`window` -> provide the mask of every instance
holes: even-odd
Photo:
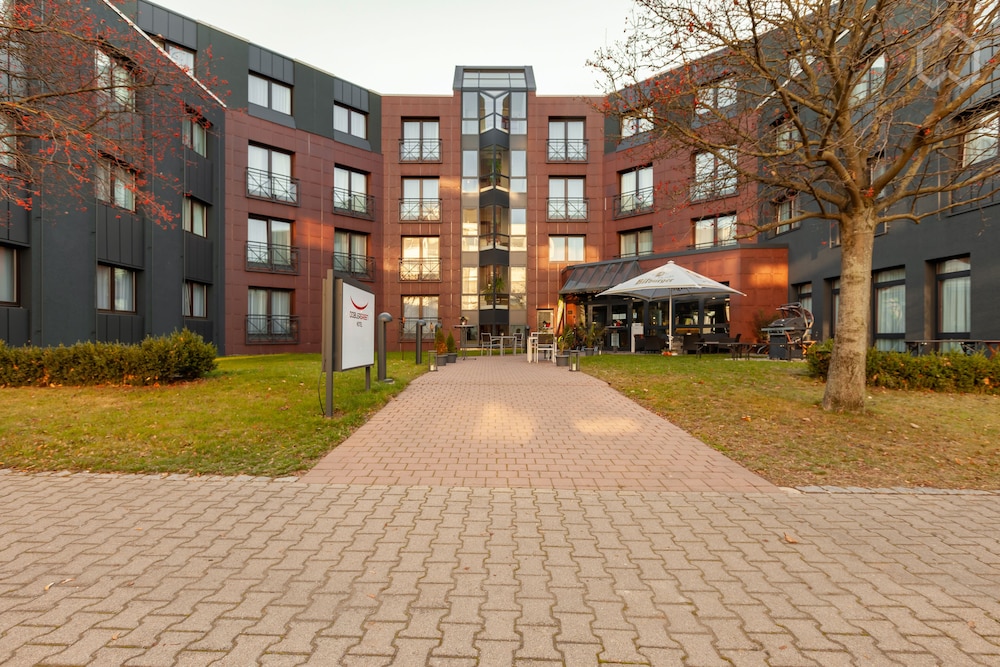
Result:
[[[105,265],[98,265],[97,270],[97,310],[116,312],[135,312],[135,272],[124,268]]]
[[[440,270],[440,243],[438,237],[402,237],[402,257],[400,261],[400,281],[439,281],[441,277]]]
[[[372,219],[374,215],[374,198],[367,194],[368,174],[341,167],[334,167],[334,210],[340,212],[357,217]]]
[[[298,181],[292,178],[292,155],[287,153],[261,146],[249,145],[248,154],[247,187],[248,195],[282,202],[297,203],[298,199],[297,195]]]
[[[190,115],[182,121],[182,141],[183,145],[189,148],[199,155],[203,157],[207,156],[207,129],[205,121],[193,115]]]
[[[616,217],[623,217],[653,211],[653,172],[652,167],[643,167],[619,173],[620,193],[616,202],[615,213]]]
[[[1000,113],[993,112],[983,116],[975,121],[974,127],[966,133],[963,142],[962,166],[967,167],[977,163],[996,158],[998,154],[998,136],[1000,136]]]
[[[369,279],[374,279],[374,258],[370,257],[368,251],[369,239],[368,235],[344,230],[336,230],[334,238],[334,270],[354,276]]]
[[[549,262],[582,262],[585,258],[585,236],[549,236]]]
[[[884,84],[886,75],[886,61],[884,55],[880,55],[871,59],[867,68],[862,74],[852,90],[851,99],[851,104],[860,104],[877,95]]]
[[[400,203],[400,221],[441,221],[441,202],[439,196],[439,183],[437,178],[403,178],[402,183],[403,196]]]
[[[719,149],[718,155],[711,152],[700,152],[695,155],[694,166],[694,180],[692,188],[692,199],[704,199],[730,196],[736,193],[737,183],[736,161],[737,157],[735,149]]]
[[[201,283],[190,281],[185,281],[183,289],[183,316],[191,318],[205,318],[207,315],[207,285]]]
[[[874,295],[875,347],[879,350],[905,352],[905,304],[906,298],[905,267],[875,272],[873,277]]]
[[[584,195],[586,181],[582,178],[571,177],[573,178],[551,177],[549,181],[548,220],[588,220],[588,203]]]
[[[97,85],[106,96],[109,102],[113,103],[123,110],[132,111],[135,107],[135,79],[132,71],[129,66],[99,49],[95,51],[95,61]]]
[[[620,257],[626,257],[644,255],[653,253],[653,237],[651,228],[645,229],[623,232],[619,234],[620,248]]]
[[[292,291],[260,288],[248,288],[248,311],[246,327],[247,342],[297,342],[298,331],[297,318],[292,316]]]
[[[334,130],[346,133],[362,139],[367,139],[367,115],[361,112],[340,104],[334,104]]]
[[[696,111],[701,117],[716,111],[720,111],[735,104],[737,91],[735,81],[731,79],[725,79],[717,82],[706,88],[702,89],[696,104]]]
[[[291,115],[292,89],[288,86],[273,80],[267,79],[254,74],[248,74],[248,99],[249,103],[268,108],[283,114]]]
[[[510,150],[510,191],[516,193],[527,193],[527,152],[523,150]]]
[[[937,295],[937,339],[968,339],[971,335],[971,265],[968,256],[944,261],[936,263]],[[959,344],[954,345],[942,344],[940,351],[960,350]]]
[[[462,251],[479,251],[479,213],[478,209],[472,208],[463,208],[462,213]]]
[[[509,302],[508,307],[515,309],[526,309],[527,305],[527,267],[523,266],[509,266],[510,285],[508,298]]]
[[[16,125],[13,118],[5,114],[0,114],[0,167],[16,168],[17,164],[17,148]]]
[[[811,313],[812,311],[812,283],[802,283],[793,287],[796,295],[796,300],[800,303],[801,307]]]
[[[0,246],[0,304],[11,305],[17,303],[17,251],[15,248]]]
[[[586,162],[588,158],[587,143],[585,139],[585,121],[581,119],[560,119],[549,121],[549,129],[547,153],[547,159],[551,162]]]
[[[870,158],[868,162],[869,180],[869,184],[874,184],[876,180],[883,176],[890,166],[890,160],[880,155],[875,157]],[[887,188],[884,188],[875,194],[872,189],[871,193],[877,199],[881,199],[885,195]]]
[[[694,247],[703,248],[736,244],[737,219],[735,214],[726,215],[706,218],[694,221]]]
[[[462,266],[462,310],[474,310],[479,308],[479,297],[478,276],[479,266]]]
[[[439,310],[438,306],[439,296],[402,296],[402,338],[410,340],[414,340],[416,336],[416,320],[422,320],[431,324],[423,328],[423,337],[432,339],[434,334],[434,325],[439,322],[438,317]]]
[[[246,266],[247,270],[282,272],[297,272],[297,249],[292,246],[292,223],[288,221],[250,217],[248,223]]]
[[[830,310],[831,314],[829,335],[834,339],[836,335],[836,328],[839,316],[840,292],[841,281],[839,277],[828,281],[830,296]]]
[[[189,196],[185,196],[183,203],[182,222],[182,227],[186,231],[202,237],[207,236],[207,206],[202,202]]]
[[[135,174],[128,169],[109,159],[101,159],[95,164],[96,174],[96,195],[99,200],[130,211],[135,211]]]
[[[794,150],[800,145],[798,129],[792,121],[786,121],[777,125],[775,131],[775,148],[779,151],[790,151]]]
[[[188,49],[169,43],[165,43],[164,48],[172,60],[186,71],[193,72],[195,67],[195,53]]]
[[[626,115],[621,118],[621,136],[623,139],[651,131],[654,126],[653,122],[648,116],[644,115]]]
[[[775,215],[775,219],[778,224],[774,229],[774,235],[782,234],[800,227],[802,221],[788,222],[799,214],[796,204],[797,198],[790,196],[774,203]]]
[[[439,123],[438,119],[428,120],[412,119],[403,121],[403,137],[400,142],[400,161],[409,162],[439,162],[441,158],[441,144]]]

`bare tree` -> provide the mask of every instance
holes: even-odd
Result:
[[[68,197],[77,199],[81,208],[96,197],[120,204],[124,202],[160,224],[172,224],[178,216],[163,194],[179,187],[178,179],[161,171],[159,165],[170,151],[175,151],[188,138],[182,127],[185,122],[198,122],[204,105],[215,103],[211,93],[177,64],[119,10],[117,0],[0,0],[0,196],[25,209],[55,201],[65,208]],[[39,196],[43,193],[60,192],[60,198]]]
[[[872,255],[876,230],[888,222],[918,223],[959,205],[992,197],[998,186],[998,120],[989,100],[996,72],[997,2],[969,0],[636,0],[637,8],[624,41],[596,55],[593,64],[606,74],[614,91],[609,113],[643,119],[650,127],[651,144],[660,155],[683,148],[708,153],[740,182],[741,190],[763,201],[795,196],[797,213],[779,222],[754,220],[743,233],[750,236],[778,225],[818,219],[839,227],[842,258],[836,340],[822,406],[832,410],[863,410],[870,316]]]

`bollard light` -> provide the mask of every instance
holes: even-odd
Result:
[[[569,353],[569,370],[572,372],[576,372],[580,370],[579,364],[580,354],[579,350],[570,350]]]

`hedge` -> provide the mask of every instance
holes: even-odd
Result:
[[[918,356],[897,352],[888,352],[870,349],[866,361],[866,380],[868,385],[893,389],[928,390],[942,392],[1000,393],[1000,355],[988,357],[980,353],[968,355],[959,352],[926,354]],[[810,376],[823,379],[827,378],[834,341],[828,340],[812,347],[806,355]]]
[[[162,384],[200,378],[216,368],[217,350],[213,344],[207,343],[197,334],[186,329],[166,336],[150,337],[135,345],[116,343],[85,342],[66,347],[62,346],[46,348],[28,346],[12,348],[0,341],[0,387],[26,386],[145,385]]]

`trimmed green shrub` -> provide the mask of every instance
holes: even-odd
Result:
[[[1000,355],[989,358],[982,354],[967,355],[959,352],[941,354],[935,353],[917,356],[898,352],[886,352],[870,349],[866,359],[866,380],[868,385],[893,389],[926,390],[942,392],[953,392],[1000,393]],[[828,340],[812,347],[806,354],[809,376],[825,380],[828,374],[834,341]]]
[[[217,352],[214,345],[204,342],[200,335],[185,329],[166,336],[147,338],[137,345],[93,342],[78,343],[69,347],[62,346],[51,348],[29,347],[9,348],[0,340],[0,386],[38,386],[61,385],[78,386],[107,384],[137,386],[185,381],[201,377],[215,369]]]

